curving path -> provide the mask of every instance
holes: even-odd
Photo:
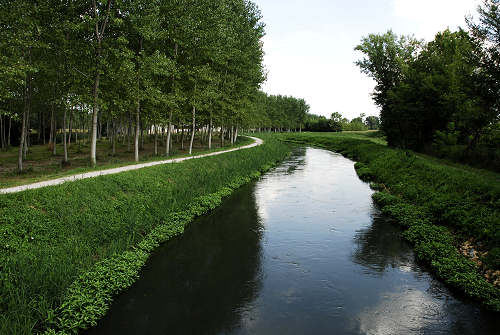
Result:
[[[8,188],[0,189],[0,194],[14,193],[28,190],[57,185],[67,182],[107,175],[149,167],[163,164],[176,163],[187,160],[219,155],[234,151],[252,148],[263,144],[263,140],[255,137],[247,136],[255,141],[255,142],[251,144],[226,150],[192,156],[145,163],[130,165],[122,167],[78,174],[74,175],[51,180]]]

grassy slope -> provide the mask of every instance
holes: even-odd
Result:
[[[382,208],[385,213],[393,217],[406,228],[405,237],[414,244],[417,257],[431,265],[436,274],[451,286],[480,301],[492,310],[500,311],[500,290],[485,280],[476,266],[457,251],[457,247],[463,242],[472,238],[476,244],[489,253],[482,260],[487,268],[499,270],[500,264],[500,180],[498,174],[431,159],[408,151],[396,150],[375,142],[370,138],[363,139],[363,134],[306,134],[285,134],[285,139],[290,141],[315,145],[339,152],[356,161],[357,172],[362,179],[376,183],[378,188],[383,191],[375,194],[374,199]]]
[[[202,214],[219,203],[221,198],[243,183],[260,170],[285,157],[289,151],[288,146],[266,137],[266,143],[259,147],[218,156],[159,166],[24,192],[0,196],[0,334],[27,334],[52,327],[70,332],[90,325],[106,311],[113,295],[131,284],[154,246],[183,231],[183,227],[197,215]]]
[[[134,153],[127,151],[127,145],[116,143],[116,154],[112,157],[110,145],[105,139],[97,143],[97,168],[91,168],[89,164],[89,154],[90,146],[86,144],[72,144],[69,150],[70,166],[62,166],[63,152],[62,144],[57,145],[57,155],[53,156],[47,145],[35,145],[31,147],[28,157],[24,164],[26,170],[21,174],[17,173],[17,147],[12,147],[5,151],[0,151],[0,188],[5,188],[54,179],[81,173],[118,167],[137,163],[134,160]],[[160,156],[154,156],[154,143],[149,140],[145,141],[144,150],[140,151],[140,163],[168,159],[163,154],[165,149],[160,140],[158,150]],[[202,145],[196,140],[193,147],[193,154],[223,150],[232,146],[227,141],[225,146],[221,148],[219,139],[214,137],[212,150],[208,150],[206,144]],[[188,156],[188,143],[182,151],[179,143],[175,143],[169,158]],[[250,144],[253,140],[240,136],[236,145]]]

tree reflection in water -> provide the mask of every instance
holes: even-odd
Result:
[[[250,184],[237,191],[219,208],[209,215],[200,218],[190,225],[183,235],[170,242],[155,252],[142,272],[140,280],[126,292],[117,298],[108,314],[89,334],[206,334],[222,332],[238,327],[241,319],[241,307],[254,300],[261,286],[261,240],[263,228],[257,213],[253,188],[255,184]]]
[[[401,229],[389,219],[381,215],[375,208],[372,214],[373,219],[372,224],[356,232],[354,237],[355,249],[352,256],[353,262],[365,266],[368,272],[375,274],[381,274],[385,271],[387,267],[398,268],[404,271],[418,271],[415,265],[413,254],[409,245],[401,237]]]

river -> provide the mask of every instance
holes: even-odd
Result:
[[[239,189],[216,210],[192,223],[182,235],[156,250],[141,273],[141,279],[116,299],[107,315],[87,334],[461,334],[495,334],[500,328],[499,318],[482,310],[475,304],[451,292],[432,276],[425,267],[416,262],[411,248],[400,236],[400,229],[381,215],[373,203],[369,186],[357,178],[352,161],[329,151],[312,148],[297,148],[291,157],[256,181]]]

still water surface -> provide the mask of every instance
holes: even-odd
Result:
[[[197,219],[181,236],[161,247],[154,253],[141,274],[141,279],[129,290],[117,298],[108,314],[89,334],[458,334],[495,334],[500,328],[498,319],[452,293],[430,275],[426,269],[416,263],[411,249],[400,237],[400,230],[381,215],[372,202],[370,187],[358,179],[351,161],[329,151],[310,148],[299,148],[292,157],[257,181],[238,190],[211,214]]]

